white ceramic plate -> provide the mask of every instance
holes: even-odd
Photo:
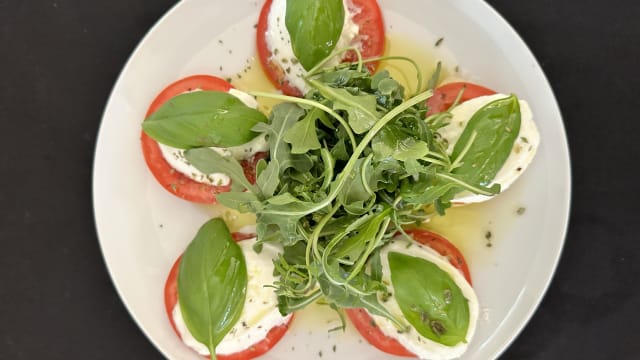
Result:
[[[469,359],[490,359],[502,352],[525,325],[543,296],[555,269],[565,236],[570,202],[570,167],[563,123],[551,89],[537,61],[520,38],[498,14],[481,0],[382,0],[387,30],[392,38],[403,37],[432,50],[436,40],[443,36],[444,44],[434,54],[455,62],[475,81],[502,92],[512,92],[529,101],[541,133],[542,143],[535,160],[521,179],[506,192],[487,204],[459,210],[452,214],[465,225],[442,230],[462,249],[469,261],[482,310],[476,335],[465,357]],[[199,226],[215,213],[209,207],[194,205],[174,197],[157,185],[145,166],[139,145],[140,125],[149,103],[164,86],[184,76],[200,73],[228,76],[242,70],[254,53],[254,29],[261,0],[185,0],[175,6],[147,35],[130,58],[114,88],[103,117],[96,149],[93,181],[95,215],[100,244],[115,286],[135,321],[163,354],[172,359],[199,359],[173,333],[163,309],[163,285],[170,266],[192,238]],[[350,326],[346,332],[326,332],[339,322],[333,312],[314,306],[300,314],[289,333],[265,358],[272,359],[293,359],[313,357],[334,358],[382,359],[391,358],[363,342]],[[486,247],[486,231],[492,232],[492,247]],[[527,209],[523,215],[515,214],[520,207]]]

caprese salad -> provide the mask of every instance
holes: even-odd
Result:
[[[216,218],[204,224],[181,257],[177,259],[170,272],[165,285],[164,294],[165,307],[170,323],[185,344],[203,356],[210,356],[213,352],[220,360],[235,360],[250,359],[266,353],[284,336],[294,315],[281,315],[277,309],[277,296],[267,287],[275,282],[272,259],[276,256],[278,248],[266,245],[260,255],[251,250],[256,241],[255,234],[248,232],[230,233],[224,221]]]
[[[229,83],[213,75],[198,75],[179,80],[162,91],[151,105],[142,127],[142,145],[147,165],[162,187],[188,201],[219,204],[256,217],[255,235],[232,235],[220,218],[207,222],[172,268],[165,287],[165,303],[170,322],[182,340],[200,354],[227,359],[249,359],[267,352],[285,333],[294,313],[319,300],[346,315],[365,339],[375,347],[390,354],[431,359],[453,359],[462,355],[475,334],[479,304],[464,255],[444,237],[420,227],[435,213],[444,214],[448,208],[488,200],[513,184],[532,161],[540,140],[528,102],[469,82],[442,83],[438,66],[427,85],[408,91],[386,71],[375,71],[380,61],[413,61],[399,57],[388,59],[383,55],[385,38],[382,14],[375,0],[266,0],[257,23],[257,50],[266,75],[282,93],[269,93],[234,89]],[[267,115],[257,110],[256,98],[264,97],[281,101]]]

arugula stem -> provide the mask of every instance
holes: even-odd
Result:
[[[288,307],[288,309],[292,312],[303,308],[314,302],[322,296],[322,293],[320,289],[316,289],[303,301],[293,306]]]
[[[318,102],[311,100],[295,97],[284,95],[275,94],[264,92],[249,92],[250,95],[255,96],[270,98],[278,100],[287,101],[295,103],[302,104],[318,108],[324,111],[332,116],[337,119],[345,129],[352,145],[352,150],[355,151],[356,142],[355,137],[352,132],[350,127],[344,118],[328,107]]]
[[[420,159],[434,164],[440,165],[444,167],[448,167],[450,165],[438,159],[431,158],[427,156]]]
[[[385,234],[391,220],[391,217],[386,217],[383,221],[383,223],[378,231],[378,235],[376,236],[375,240],[370,241],[364,253],[362,254],[349,275],[345,280],[347,283],[353,279],[357,275],[361,272],[366,262],[373,251],[377,248],[381,241],[384,234]],[[388,212],[391,212],[391,209],[388,209]]]
[[[361,178],[362,184],[365,190],[369,195],[375,199],[376,195],[374,191],[372,190],[368,181],[367,180],[367,168],[371,162],[373,157],[373,153],[372,153],[367,156],[367,157],[363,162],[361,169]]]
[[[407,57],[399,56],[380,56],[378,57],[368,58],[363,60],[363,63],[367,63],[388,60],[401,60],[406,61],[412,64],[416,71],[417,85],[415,94],[421,93],[423,78],[422,73],[417,63],[412,59]]]
[[[453,162],[450,167],[449,171],[450,171],[462,165],[462,160],[469,150],[473,144],[477,136],[477,131],[473,131],[468,141],[463,149]]]
[[[324,192],[330,185],[334,175],[334,160],[329,150],[322,148],[320,152],[321,157],[323,162],[324,168],[323,182],[320,188],[320,191]]]
[[[464,188],[477,194],[489,196],[495,195],[496,194],[485,188],[481,187],[474,186],[457,178],[453,176],[447,175],[448,174],[437,173],[436,176],[449,181],[457,184]]]
[[[306,80],[309,78],[319,74],[321,69],[323,68],[325,64],[335,57],[341,55],[346,52],[350,51],[354,51],[356,54],[358,59],[357,63],[359,64],[357,69],[359,72],[362,71],[362,67],[363,61],[361,51],[356,47],[348,47],[341,49],[335,51],[329,56],[325,58],[308,71],[306,76],[303,78]]]

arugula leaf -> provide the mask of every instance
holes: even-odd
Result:
[[[356,261],[365,250],[367,244],[375,239],[378,232],[383,222],[391,213],[391,209],[388,208],[384,211],[371,218],[371,219],[356,229],[356,233],[351,236],[347,237],[338,244],[331,252],[330,257],[338,259],[343,259],[345,258],[350,261]]]
[[[260,173],[257,178],[256,184],[260,188],[263,195],[268,198],[274,195],[280,182],[279,173],[280,165],[277,159],[272,159],[266,167]]]
[[[215,348],[239,319],[244,305],[248,278],[245,260],[240,247],[234,242],[228,229],[222,219],[216,218],[209,221],[202,226],[194,239],[185,251],[180,262],[177,283],[180,310],[188,329],[195,339],[204,344],[209,348],[212,358],[215,359]]]
[[[291,44],[295,55],[305,69],[309,71],[323,59],[330,55],[337,43],[341,35],[345,17],[345,11],[342,0],[287,0],[285,20],[286,27],[291,37]]]
[[[318,275],[318,283],[322,292],[327,300],[336,305],[343,308],[364,308],[376,315],[383,316],[390,319],[399,326],[404,327],[404,324],[393,316],[385,307],[381,305],[376,295],[378,291],[384,291],[385,287],[381,283],[374,281],[364,273],[361,273],[347,285],[339,285],[332,283],[326,275],[322,274]],[[350,275],[343,270],[335,263],[331,270],[336,272],[335,276],[344,277]]]
[[[307,114],[303,119],[295,124],[289,129],[286,132],[283,138],[284,141],[292,145],[291,154],[302,154],[306,153],[310,150],[316,150],[321,148],[321,145],[318,139],[316,128],[316,121],[323,112],[319,108],[315,108],[310,111]]]
[[[232,180],[231,187],[232,191],[240,191],[244,189],[257,193],[255,186],[249,182],[245,175],[242,167],[238,161],[234,158],[220,155],[215,151],[208,148],[198,148],[185,151],[185,159],[200,171],[206,174],[219,173],[223,173],[229,176]]]
[[[356,163],[353,171],[344,175],[345,179],[344,180],[345,185],[342,188],[337,197],[338,202],[342,204],[347,212],[356,215],[362,215],[368,211],[364,204],[371,199],[376,197],[370,188],[369,184],[372,176],[372,168],[369,161],[361,157]]]
[[[361,134],[369,130],[377,121],[382,115],[376,110],[376,102],[377,100],[375,95],[363,93],[364,94],[354,95],[344,89],[337,89],[323,84],[316,80],[308,81],[326,98],[334,102],[333,106],[334,110],[343,110],[347,112],[349,116],[349,124],[355,133]]]
[[[290,145],[284,141],[284,137],[288,130],[292,127],[305,115],[305,111],[297,105],[292,103],[282,103],[274,106],[269,117],[270,124],[257,124],[252,130],[267,134],[270,151],[270,158],[276,160],[279,164],[278,173],[281,174],[289,167],[294,166],[295,161],[291,152]]]
[[[419,334],[431,340],[449,346],[453,346],[461,342],[466,342],[466,336],[469,324],[469,309],[468,302],[451,276],[434,264],[424,259],[390,251],[388,257],[392,284],[396,300],[404,316]]]
[[[231,147],[247,143],[254,138],[257,134],[251,130],[254,125],[266,122],[266,117],[257,110],[247,106],[240,100],[227,92],[209,91],[197,91],[176,96],[165,103],[142,123],[142,127],[146,134],[158,142],[176,148],[185,149],[201,147]]]

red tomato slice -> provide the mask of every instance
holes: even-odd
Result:
[[[216,194],[230,191],[230,185],[215,186],[198,182],[175,170],[165,159],[157,142],[142,131],[141,136],[141,142],[143,154],[148,167],[158,182],[171,193],[179,197],[192,202],[212,204],[216,202]],[[213,76],[203,75],[195,75],[176,81],[165,88],[152,102],[147,112],[146,118],[153,113],[168,100],[182,93],[196,89],[225,92],[232,88],[231,84],[222,79]],[[240,162],[249,181],[255,183],[255,166],[258,160],[266,157],[267,153],[257,153],[253,158]]]
[[[369,343],[384,352],[395,355],[410,357],[417,357],[407,350],[395,339],[387,336],[382,332],[373,319],[366,310],[359,308],[354,309],[344,309],[347,315],[358,331]],[[471,276],[466,262],[460,251],[450,242],[439,234],[425,230],[419,229],[411,229],[405,231],[416,241],[430,247],[441,255],[447,258],[451,264],[461,272],[467,281],[471,284]]]
[[[217,359],[222,360],[248,360],[262,355],[267,352],[278,343],[287,331],[294,316],[291,316],[286,324],[273,327],[267,334],[265,338],[260,341],[255,343],[245,350],[236,353],[225,355],[216,355]],[[176,261],[172,267],[166,281],[164,291],[164,297],[165,309],[171,325],[178,336],[180,336],[173,318],[173,310],[178,301],[177,279],[181,255]],[[255,237],[255,234],[233,233],[232,236],[235,241],[241,241]]]
[[[380,56],[384,53],[385,45],[385,35],[384,24],[381,10],[376,0],[351,0],[351,4],[359,11],[354,17],[354,21],[359,27],[359,32],[354,41],[362,43],[361,52],[364,59],[374,57]],[[279,89],[285,94],[293,96],[303,96],[300,90],[290,84],[285,78],[285,70],[271,60],[272,53],[268,49],[267,44],[266,33],[268,25],[268,16],[270,11],[272,0],[266,0],[262,8],[257,25],[257,46],[258,56],[263,69],[274,86]],[[348,53],[344,61],[354,61],[358,58],[355,53]],[[370,63],[367,66],[371,72],[375,72],[378,63]]]
[[[461,103],[474,98],[482,96],[495,94],[497,92],[482,86],[467,82],[454,82],[445,84],[435,89],[433,96],[426,101],[429,108],[428,115],[442,112],[448,110],[453,104],[461,91],[463,91],[460,101]]]

